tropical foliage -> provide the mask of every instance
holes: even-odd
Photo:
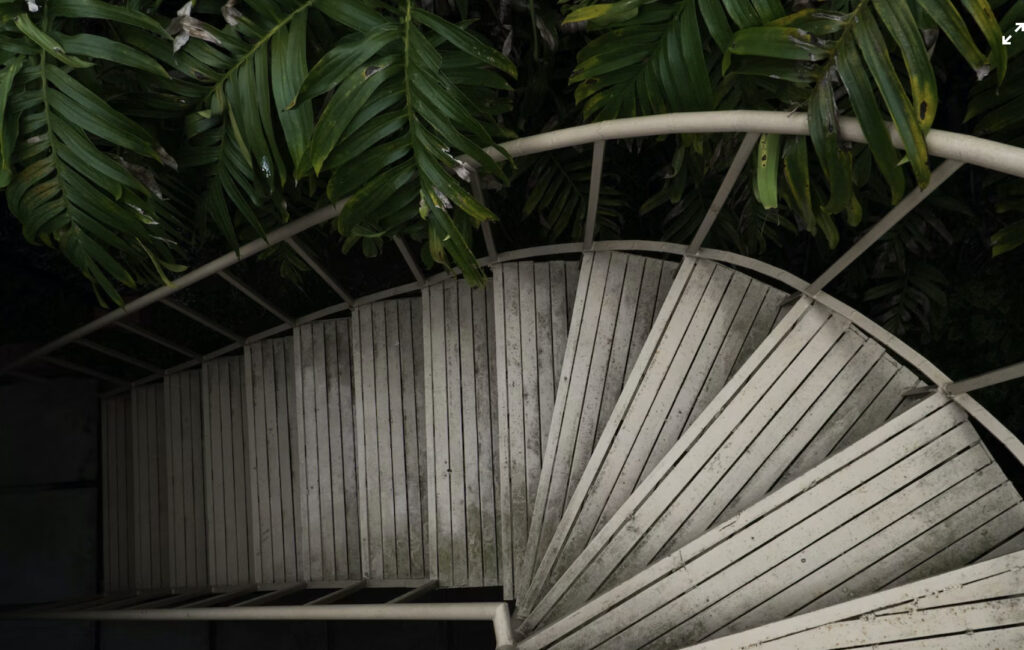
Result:
[[[483,281],[472,251],[473,232],[483,221],[498,220],[509,240],[537,231],[549,242],[580,236],[589,182],[589,152],[569,150],[508,163],[497,145],[506,138],[586,122],[667,112],[742,108],[807,111],[810,137],[763,136],[709,243],[759,256],[810,241],[811,255],[785,255],[812,267],[931,176],[925,135],[935,124],[1024,144],[1024,68],[1013,63],[1024,47],[1024,33],[1005,47],[1002,38],[1024,19],[1024,3],[995,0],[625,0],[614,2],[534,0],[201,0],[174,7],[150,0],[0,0],[0,183],[27,239],[58,248],[106,298],[119,302],[124,287],[167,281],[189,264],[197,247],[211,240],[234,246],[316,206],[349,197],[334,225],[346,251],[357,245],[369,256],[398,233],[422,244],[425,259],[459,267],[472,280]],[[739,139],[687,136],[609,146],[600,207],[599,236],[638,235],[686,242],[692,236]],[[894,231],[859,271],[871,284],[852,285],[893,330],[928,321],[942,304],[944,279],[930,257],[948,234],[936,216]],[[969,180],[985,196],[1000,225],[988,233],[994,255],[1024,244],[1024,184],[982,175]],[[489,209],[470,188],[468,159],[479,163],[483,187],[511,186],[510,199]],[[857,120],[868,144],[850,144],[839,136],[843,117]],[[282,268],[294,273],[297,261],[281,256]],[[903,148],[893,147],[888,123]]]

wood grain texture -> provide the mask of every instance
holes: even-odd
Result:
[[[429,578],[428,541],[426,431],[423,410],[423,385],[424,377],[420,301],[414,298],[379,302],[356,309],[351,320],[351,345],[354,397],[354,421],[359,527],[360,570],[365,577],[376,579]]]
[[[293,330],[293,354],[295,367],[296,423],[295,452],[299,469],[296,487],[299,500],[299,528],[305,531],[301,537],[306,542],[299,548],[300,576],[303,581],[357,579],[362,576],[360,550],[355,431],[352,374],[352,347],[350,319],[334,319],[315,322]]]
[[[745,359],[766,336],[775,318],[784,294],[729,268],[703,260],[696,261],[687,259],[663,293],[663,303],[648,335],[637,337],[642,343],[634,353],[637,359],[614,406],[557,524],[550,534],[520,609],[524,612],[532,610],[580,554],[600,528],[674,444]]]
[[[244,350],[246,403],[246,436],[252,553],[255,579],[259,584],[285,584],[297,581],[300,573],[299,552],[306,543],[305,531],[302,527],[301,508],[299,459],[296,449],[299,443],[297,429],[297,407],[292,337],[283,337],[246,345]]]
[[[132,402],[129,394],[102,399],[101,407],[101,478],[103,549],[103,589],[107,592],[125,591],[133,587],[134,579],[132,561],[135,554],[133,522],[134,512],[134,491],[132,467],[134,458],[132,446]]]
[[[536,600],[540,590],[537,577],[544,571],[541,564],[569,501],[582,477],[598,435],[609,419],[626,377],[636,360],[666,292],[666,285],[678,264],[634,255],[601,252],[585,254],[580,272],[549,433],[542,458],[540,479],[532,507],[523,573],[534,577],[523,604]]]
[[[220,586],[254,584],[256,574],[250,528],[250,468],[247,447],[246,422],[249,410],[246,400],[244,360],[240,355],[206,362],[202,366],[204,429],[204,457],[207,528],[207,559],[210,584]]]
[[[558,261],[507,263],[493,267],[494,319],[496,354],[497,403],[501,505],[502,575],[505,599],[510,600],[524,590],[529,577],[525,564],[531,508],[537,492],[546,437],[550,427],[559,374],[568,336],[568,322],[578,279],[579,263]]]
[[[720,650],[756,647],[768,650],[789,649],[806,650],[872,647],[923,648],[943,647],[982,648],[1015,648],[1024,643],[1024,553],[1016,553],[941,574],[934,577],[845,602],[831,607],[697,645],[698,650]]]
[[[134,556],[132,562],[134,573],[133,586],[137,589],[152,589],[170,586],[169,570],[167,464],[165,445],[164,397],[162,384],[134,387],[131,392],[131,428],[133,459],[131,464],[133,491]]]
[[[203,408],[201,371],[194,370],[168,375],[164,381],[166,452],[169,466],[168,483],[170,554],[170,582],[173,587],[196,587],[208,584],[205,483],[205,471],[203,461]]]
[[[500,584],[499,515],[499,451],[496,410],[495,354],[493,312],[491,289],[472,288],[464,281],[452,279],[426,288],[422,297],[426,364],[430,369],[425,399],[432,404],[428,410],[427,433],[432,456],[430,489],[434,494],[432,516],[436,517],[431,557],[432,575],[442,587],[461,586],[491,586]]]
[[[968,508],[993,514],[989,494],[1006,489],[1007,480],[985,449],[962,409],[943,396],[934,396],[912,408],[722,524],[523,641],[521,648],[570,647],[574,648],[621,647],[679,648],[716,636],[745,630],[792,616],[832,589],[843,588],[848,599],[867,595],[852,580],[868,577],[893,578],[884,561],[894,552],[903,552],[904,566],[924,566],[935,553],[928,541],[937,524]],[[974,561],[1024,527],[1024,513],[1017,511],[1012,525],[957,557],[959,567]],[[942,572],[936,564],[919,579]],[[1020,504],[1020,496],[1013,492],[1010,499]]]

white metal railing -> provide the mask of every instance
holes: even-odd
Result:
[[[490,621],[493,627],[497,650],[513,650],[515,646],[508,607],[505,602],[467,603],[399,603],[377,604],[315,604],[259,606],[253,601],[239,607],[173,607],[174,594],[161,599],[165,606],[160,608],[148,607],[144,600],[153,601],[153,595],[142,595],[95,601],[80,609],[42,609],[3,613],[0,618],[23,619],[116,621],[318,621]],[[143,601],[136,609],[135,601]]]
[[[533,256],[567,254],[604,249],[644,251],[703,257],[746,268],[782,283],[842,313],[911,364],[940,390],[949,394],[999,438],[1024,464],[1024,445],[966,393],[973,390],[1024,377],[1024,361],[959,382],[954,382],[921,356],[866,317],[824,293],[823,289],[854,261],[965,163],[1024,178],[1024,149],[968,135],[935,129],[925,136],[929,154],[946,160],[933,170],[930,184],[923,190],[915,188],[819,277],[809,283],[773,266],[733,253],[701,247],[761,133],[808,135],[809,129],[806,113],[737,110],[669,114],[604,121],[520,138],[485,151],[496,161],[582,145],[592,144],[592,169],[582,243],[550,245],[499,254],[488,223],[483,225],[487,256],[478,260],[482,266]],[[345,200],[312,212],[207,263],[182,276],[13,361],[0,368],[0,374],[11,374],[30,361],[39,359],[108,381],[123,391],[129,382],[49,355],[55,351],[148,306],[161,301],[232,341],[224,346],[133,382],[134,386],[158,380],[165,374],[180,371],[242,348],[247,343],[274,336],[299,325],[345,311],[362,304],[410,292],[450,276],[445,272],[427,278],[401,238],[395,241],[416,281],[366,296],[353,298],[295,238],[302,232],[338,216]],[[696,133],[742,133],[746,134],[692,242],[685,246],[660,242],[594,242],[605,143],[609,140]],[[280,313],[282,323],[249,337],[241,337],[209,319],[169,300],[174,293],[219,273],[281,241],[291,246],[343,301],[290,321]],[[840,138],[865,144],[866,140],[857,120],[846,116],[839,121]],[[462,158],[471,169],[470,182],[475,197],[484,200],[475,160]],[[887,126],[895,147],[904,148],[894,126]],[[237,281],[231,284],[251,298],[257,294]],[[159,338],[131,325],[126,328],[155,340]],[[165,347],[181,349],[176,343],[164,342]]]

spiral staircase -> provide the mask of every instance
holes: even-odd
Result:
[[[958,135],[933,132],[929,146],[950,156],[927,191],[916,190],[823,277],[809,283],[754,260],[700,246],[753,144],[747,136],[697,240],[688,246],[651,242],[594,242],[591,227],[583,243],[489,254],[487,287],[413,269],[416,282],[361,299],[344,299],[345,317],[320,313],[107,395],[102,404],[103,595],[78,603],[60,603],[23,612],[38,617],[115,618],[131,610],[172,620],[171,609],[213,619],[258,606],[256,617],[331,618],[352,602],[402,603],[401,618],[435,589],[500,586],[513,609],[511,633],[499,610],[482,614],[450,611],[451,618],[494,617],[498,645],[522,648],[857,648],[1024,647],[1024,504],[1020,493],[1024,446],[966,393],[907,346],[821,290],[830,279],[965,161],[1024,175],[1024,151],[1001,145],[974,154]],[[511,156],[593,141],[597,169],[605,139],[700,129],[624,120],[591,134],[547,134],[508,145]],[[806,117],[756,115],[758,131],[806,132]],[[705,130],[744,130],[740,115],[738,124],[701,126]]]

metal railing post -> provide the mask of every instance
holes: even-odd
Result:
[[[583,242],[584,250],[589,250],[593,249],[596,227],[596,220],[599,207],[600,194],[603,171],[603,164],[606,140],[598,140],[593,143],[592,159],[586,216],[585,217]]]

